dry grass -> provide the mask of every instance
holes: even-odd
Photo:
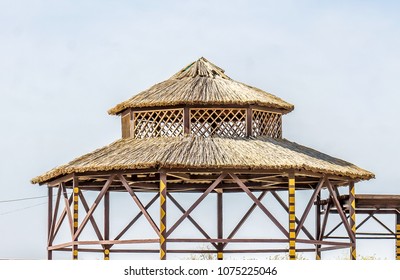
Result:
[[[226,75],[222,69],[214,65],[204,58],[201,58],[184,68],[167,80],[159,83],[108,110],[109,114],[115,115],[120,113],[127,108],[138,108],[158,106],[189,105],[246,105],[251,104],[273,108],[280,109],[287,113],[293,110],[294,106],[275,96],[259,89],[233,80]]]
[[[356,179],[368,180],[374,177],[372,173],[345,161],[335,158],[312,149],[284,139],[276,139],[265,137],[237,139],[225,138],[208,138],[189,136],[185,137],[163,137],[139,139],[130,138],[118,140],[109,145],[82,156],[64,165],[58,167],[42,175],[32,179],[32,183],[42,183],[58,176],[75,172],[152,168],[214,168],[218,170],[223,168],[248,169],[271,169],[276,170],[297,169],[334,175],[347,176]]]

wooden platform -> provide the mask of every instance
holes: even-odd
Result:
[[[391,209],[395,208],[400,210],[400,195],[378,194],[359,194],[355,196],[356,206],[356,208],[361,209],[377,208],[384,209]]]

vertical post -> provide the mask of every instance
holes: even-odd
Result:
[[[221,188],[220,190],[217,194],[217,231],[218,239],[222,239],[223,237],[223,191]],[[218,246],[217,259],[219,260],[223,260],[223,243],[218,243],[217,248]]]
[[[190,133],[190,111],[188,106],[184,107],[183,118],[184,134],[185,135],[189,135]]]
[[[396,216],[396,260],[400,260],[400,213],[397,213]]]
[[[319,191],[319,192],[316,199],[316,210],[315,214],[316,224],[316,230],[315,235],[317,240],[319,241],[321,233],[321,207],[320,203],[321,199],[321,191]],[[317,244],[316,247],[316,252],[315,250],[316,255],[315,256],[316,260],[321,260],[321,245]]]
[[[165,172],[160,172],[160,225],[160,260],[166,260],[166,256],[167,250],[166,245],[166,232],[167,234],[166,227],[166,207],[167,185],[167,177]]]
[[[74,174],[73,179],[73,235],[77,232],[78,228],[78,217],[79,219],[78,212],[78,204],[79,184],[78,179]],[[78,260],[78,245],[74,245],[72,246],[73,260]],[[76,239],[72,241],[78,241],[78,238],[76,238]]]
[[[109,221],[110,199],[110,194],[108,191],[105,193],[104,200],[104,240],[109,240],[110,236],[109,233],[110,219]],[[110,251],[109,249],[109,245],[105,245],[104,248],[104,260],[109,260]]]
[[[356,215],[355,211],[356,207],[355,202],[355,186],[354,181],[350,181],[349,184],[349,210],[350,220],[349,222],[352,234],[352,244],[350,248],[350,259],[352,260],[356,260]]]
[[[50,186],[48,186],[48,240],[50,240],[51,236],[51,229],[53,217],[53,188]],[[49,250],[48,248],[47,255],[47,259],[50,260],[52,259],[52,250]],[[50,243],[49,246],[51,245]]]
[[[295,177],[294,172],[290,171],[288,175],[289,181],[288,191],[289,205],[289,259],[291,260],[295,260],[296,258],[296,226],[295,205]]]
[[[252,108],[250,107],[246,109],[246,136],[248,137],[252,136]]]

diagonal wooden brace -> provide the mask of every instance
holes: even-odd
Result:
[[[194,203],[175,223],[168,231],[166,235],[167,238],[180,224],[181,224],[184,219],[188,217],[193,210],[199,205],[210,192],[214,190],[221,181],[226,177],[227,173],[222,173],[210,186]]]
[[[148,221],[158,236],[160,236],[160,231],[158,227],[154,221],[141,202],[132,189],[129,185],[125,178],[122,174],[119,174],[118,176],[122,183],[125,188],[128,192],[139,208],[140,210]]]
[[[239,186],[257,205],[270,219],[286,237],[290,237],[288,232],[279,222],[265,206],[261,203],[247,187],[235,174],[229,173],[229,174],[232,178]]]

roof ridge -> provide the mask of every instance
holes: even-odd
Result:
[[[200,57],[199,59],[191,63],[185,67],[183,68],[171,77],[171,79],[193,78],[197,76],[204,77],[214,78],[217,77],[224,79],[231,79],[224,73],[225,71],[224,70],[212,63],[204,57]]]

